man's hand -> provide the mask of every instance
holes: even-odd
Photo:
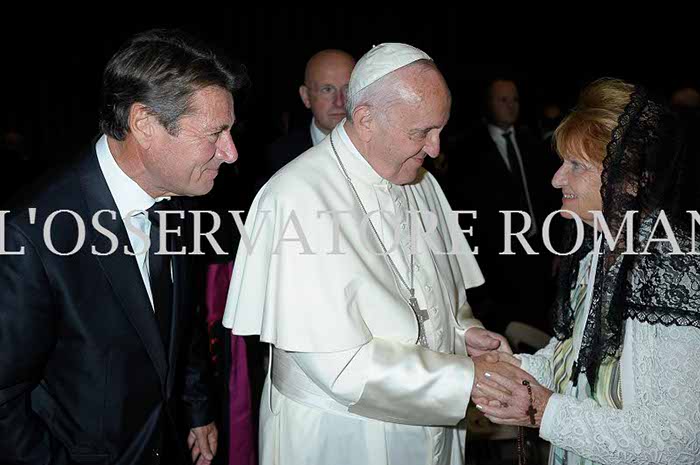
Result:
[[[218,430],[213,422],[205,426],[197,427],[191,429],[188,438],[188,448],[190,449],[193,463],[197,465],[210,465],[216,453],[218,440]]]
[[[470,357],[476,357],[491,351],[497,351],[512,354],[512,351],[505,337],[501,335],[485,329],[477,327],[473,327],[466,331],[465,336],[465,343],[467,348],[467,352]]]

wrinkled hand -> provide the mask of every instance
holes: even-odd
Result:
[[[477,380],[476,384],[472,392],[472,399],[476,405],[490,421],[500,424],[539,428],[543,415],[552,392],[542,386],[528,373],[506,362],[499,361],[494,368],[499,368],[498,363],[508,364],[510,368],[499,372],[495,370],[483,372],[484,381]],[[530,398],[527,387],[523,384],[523,380],[529,381],[532,392],[532,406],[535,410],[533,414],[535,423],[533,425],[529,414],[530,404]],[[480,363],[482,367],[493,368],[494,363],[486,360]],[[490,360],[494,360],[501,357],[494,354],[489,354]]]
[[[479,356],[471,357],[475,368],[475,372],[474,387],[472,391],[472,398],[475,394],[482,398],[487,397],[477,387],[478,385],[489,384],[494,388],[505,392],[509,392],[504,388],[499,386],[491,381],[486,373],[490,374],[497,373],[506,377],[519,377],[521,372],[529,377],[530,375],[508,361],[512,359],[519,362],[519,360],[515,359],[512,355],[494,351],[491,352],[487,352]],[[492,397],[488,400],[495,400]]]
[[[188,436],[188,448],[190,449],[193,463],[197,465],[210,465],[216,453],[218,440],[218,432],[214,422],[204,426],[192,428]]]
[[[478,327],[473,327],[466,331],[465,336],[465,343],[467,348],[467,352],[470,357],[475,357],[491,351],[497,351],[512,354],[512,351],[505,337],[497,333]]]
[[[521,360],[515,357],[513,354],[505,352],[500,351],[490,352],[497,357],[499,362],[505,362],[509,364],[519,368],[521,365]]]

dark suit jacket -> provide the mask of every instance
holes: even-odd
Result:
[[[502,331],[510,320],[519,320],[547,329],[546,317],[548,309],[549,283],[547,254],[541,243],[542,222],[549,212],[549,204],[543,200],[556,194],[550,184],[553,173],[551,155],[525,128],[516,128],[515,133],[523,164],[535,216],[533,221],[538,227],[537,235],[527,239],[531,246],[540,256],[528,256],[514,237],[512,243],[515,256],[500,255],[504,250],[504,216],[500,211],[511,210],[527,211],[525,198],[503,159],[483,122],[461,134],[448,148],[449,164],[447,195],[453,210],[473,210],[477,212],[477,219],[465,218],[461,222],[464,229],[473,226],[473,236],[467,238],[471,245],[480,247],[477,259],[486,279],[486,284],[480,291],[486,302],[484,306],[491,315],[480,315],[492,328]],[[520,215],[514,213],[511,231],[516,233],[522,229],[523,223]]]
[[[263,154],[260,166],[260,173],[256,179],[256,191],[260,189],[276,172],[299,155],[313,146],[309,126],[304,127],[291,130],[288,134],[278,139],[266,147]]]
[[[158,462],[154,450],[163,434],[168,463],[179,463],[186,458],[186,438],[176,433],[178,415],[184,415],[191,427],[209,423],[212,418],[207,401],[207,376],[206,341],[194,319],[195,307],[190,296],[187,257],[173,256],[174,291],[169,351],[165,350],[136,260],[122,251],[130,241],[100,168],[92,145],[83,158],[31,195],[6,218],[5,245],[7,251],[25,250],[23,254],[0,256],[0,463],[55,464],[83,463],[100,464],[141,464]],[[86,224],[84,245],[72,256],[60,256],[50,252],[41,229],[51,212],[68,209],[77,213]],[[62,213],[54,218],[51,233],[53,247],[60,252],[72,251],[78,240],[75,218]],[[99,221],[119,242],[118,250],[103,257],[92,253],[92,247],[102,254],[110,250],[110,239],[90,226],[93,215],[102,209],[116,212],[115,221],[105,212]],[[26,207],[36,208],[36,221],[30,221]],[[185,410],[178,406],[184,400]]]

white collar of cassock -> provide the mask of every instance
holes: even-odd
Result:
[[[385,189],[391,189],[394,185],[387,180],[383,178],[376,172],[365,158],[353,144],[344,128],[345,119],[338,124],[334,130],[333,141],[338,152],[338,155],[341,159],[353,181],[359,180],[377,187]]]

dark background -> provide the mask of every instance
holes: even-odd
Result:
[[[156,27],[179,27],[203,39],[246,67],[253,85],[236,97],[237,126],[233,132],[241,157],[235,165],[224,167],[210,200],[226,197],[227,207],[246,209],[254,193],[250,185],[261,146],[283,133],[282,114],[287,111],[290,126],[308,125],[309,116],[297,96],[305,64],[310,55],[324,48],[342,48],[358,58],[374,44],[390,41],[407,42],[427,51],[442,70],[454,95],[452,118],[444,134],[454,134],[478,117],[484,80],[494,76],[514,77],[520,86],[522,119],[535,128],[542,105],[556,101],[564,110],[572,106],[581,87],[597,77],[612,76],[639,82],[665,95],[680,86],[700,84],[696,41],[682,38],[695,31],[674,22],[665,23],[667,30],[602,15],[591,23],[576,25],[571,21],[575,11],[565,19],[547,20],[532,11],[480,12],[472,8],[432,8],[426,4],[390,9],[375,8],[366,13],[355,13],[356,4],[343,9],[311,4],[305,8],[234,8],[202,3],[162,8],[116,4],[72,9],[53,7],[5,11],[0,22],[3,67],[0,130],[6,147],[8,134],[15,153],[3,156],[2,198],[75,153],[98,135],[97,114],[102,68],[121,43],[133,33]],[[631,33],[620,29],[623,24],[631,24]]]
[[[622,78],[645,85],[665,97],[680,86],[700,87],[700,56],[695,26],[680,23],[684,17],[696,23],[694,14],[680,8],[667,18],[654,7],[652,21],[638,18],[640,7],[614,18],[606,8],[569,3],[558,6],[565,13],[559,18],[549,18],[534,10],[517,11],[498,3],[493,11],[483,12],[471,4],[463,8],[444,8],[431,4],[401,4],[391,8],[375,8],[373,4],[348,4],[346,8],[332,8],[322,4],[307,4],[302,8],[247,8],[201,3],[168,4],[161,7],[115,3],[69,7],[64,4],[0,6],[0,208],[11,203],[10,196],[42,174],[50,176],[57,166],[76,154],[98,136],[98,106],[102,70],[112,54],[132,34],[156,27],[184,29],[220,49],[228,58],[246,66],[252,85],[235,97],[237,123],[232,132],[241,157],[235,164],[222,166],[213,192],[201,199],[201,208],[247,210],[255,193],[256,162],[264,145],[284,133],[283,114],[287,114],[289,126],[307,126],[311,117],[297,96],[308,57],[325,48],[342,48],[358,58],[374,45],[384,42],[404,42],[418,47],[430,54],[444,74],[453,95],[452,117],[443,135],[443,141],[458,134],[479,117],[484,82],[493,77],[515,78],[521,93],[521,119],[536,130],[543,105],[556,102],[564,111],[572,106],[581,87],[594,79],[606,76]],[[225,333],[220,325],[211,340],[224,347],[212,351],[227,353]],[[235,251],[234,233],[229,234],[234,240],[218,240],[229,252]],[[254,398],[258,395],[260,373],[252,372]],[[248,340],[253,357],[264,353]],[[225,386],[219,382],[222,398],[226,395]],[[226,371],[219,362],[219,378]],[[593,18],[581,20],[585,12]],[[227,456],[222,449],[219,460]]]

